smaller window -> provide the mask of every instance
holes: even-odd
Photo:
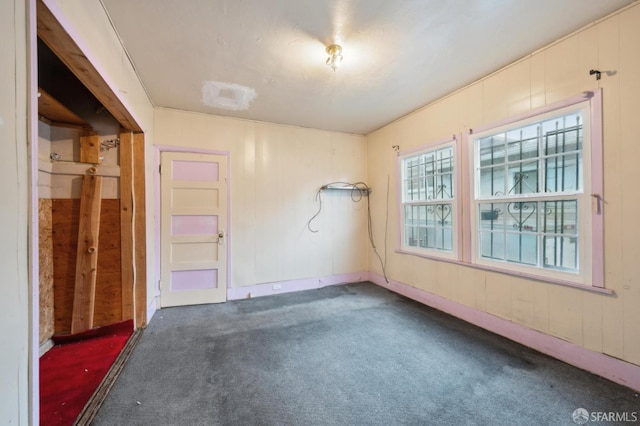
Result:
[[[456,195],[455,184],[455,146],[453,140],[436,148],[405,155],[400,158],[402,179],[402,238],[402,247],[404,251],[448,257],[453,257],[455,250],[455,220],[456,216],[455,199]]]

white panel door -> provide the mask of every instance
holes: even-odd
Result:
[[[227,239],[226,235],[227,213],[227,157],[205,154],[164,152],[161,159],[161,307],[225,302],[226,298],[227,276]]]

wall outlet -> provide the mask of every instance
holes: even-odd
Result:
[[[273,284],[272,286],[273,290],[280,290],[282,288],[281,284]]]

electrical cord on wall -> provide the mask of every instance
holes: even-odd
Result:
[[[353,202],[360,202],[364,196],[369,194],[370,190],[369,186],[363,182],[357,182],[353,183],[336,181],[325,185],[319,188],[315,195],[314,200],[319,201],[319,206],[318,211],[307,221],[307,227],[311,233],[317,233],[319,229],[312,229],[311,224],[319,215],[322,210],[322,191],[329,189],[335,185],[341,185],[347,188],[351,187],[351,198]],[[375,244],[372,221],[370,202],[370,198],[367,196],[367,210],[368,232],[369,240],[374,253],[378,259],[380,263],[385,281],[389,283],[386,273],[386,254],[387,238],[388,216],[389,179],[387,176],[387,207],[385,223],[385,236],[384,240],[385,254],[385,260],[384,262]]]

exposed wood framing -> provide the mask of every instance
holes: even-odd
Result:
[[[146,240],[145,193],[144,137],[140,126],[91,61],[80,48],[57,19],[55,8],[50,9],[43,0],[36,0],[37,8],[37,28],[38,36],[116,119],[124,129],[120,137],[120,243],[121,247],[118,273],[122,281],[118,285],[118,292],[122,295],[117,309],[112,309],[122,319],[134,319],[137,327],[143,327],[146,323]],[[81,161],[96,164],[95,155],[90,159],[83,157]],[[56,328],[58,331],[59,317],[56,309]],[[100,174],[100,170],[96,170],[95,174]]]
[[[131,132],[122,130],[120,134],[120,195],[121,249],[122,320],[134,319],[134,298],[133,294],[134,284],[134,266],[133,261],[134,257],[133,244],[134,239],[133,222],[134,207],[133,202],[133,136]]]
[[[139,132],[143,131],[135,119],[89,60],[42,0],[37,0],[37,32],[38,36],[91,92],[124,128]]]
[[[98,135],[88,131],[85,135],[80,137],[80,162],[85,163],[100,164],[100,139]]]
[[[69,127],[76,128],[91,129],[91,126],[87,122],[70,110],[41,88],[38,88],[39,97],[38,98],[38,114],[48,120],[48,124],[59,127]]]
[[[102,177],[98,176],[88,175],[83,177],[83,181],[80,211],[75,286],[71,330],[72,334],[88,330],[93,327],[93,318],[95,302],[95,289],[96,285],[100,216]]]
[[[134,232],[133,236],[136,249],[134,262],[135,266],[135,309],[136,327],[142,327],[146,326],[146,284],[147,280],[146,273],[146,250],[140,249],[146,246],[146,223],[145,194],[145,142],[144,133],[135,133],[133,136],[133,162],[134,180],[133,184],[134,190]]]

